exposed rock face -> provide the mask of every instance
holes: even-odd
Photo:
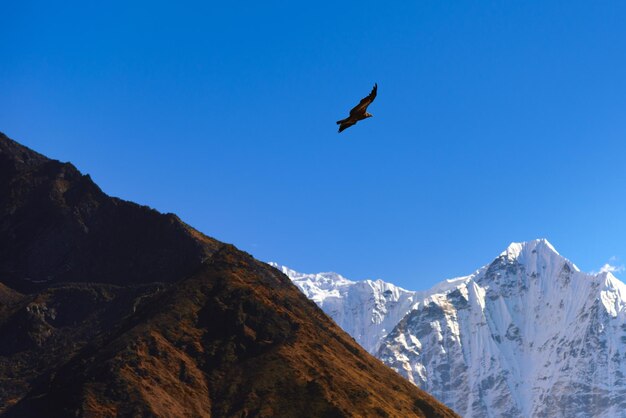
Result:
[[[420,387],[428,391],[466,417],[502,416],[519,417],[612,417],[621,416],[626,407],[626,286],[610,273],[591,275],[580,272],[574,264],[559,255],[546,240],[538,240],[520,244],[513,244],[489,265],[470,276],[458,280],[458,284],[447,291],[430,295],[402,320],[381,345],[378,357]]]
[[[468,276],[445,281],[426,292],[403,291],[413,299],[403,317],[394,324],[389,313],[402,304],[383,298],[371,281],[353,282],[335,273],[303,274],[281,267],[301,289],[359,342],[368,348],[371,341],[377,341],[375,355],[411,381],[465,417],[623,417],[626,407],[626,286],[610,273],[586,274],[560,255],[545,239],[511,245],[491,263]],[[381,312],[388,328],[391,321],[392,331],[381,336]],[[357,288],[370,288],[370,292],[358,292]]]
[[[0,415],[11,417],[218,416],[457,416],[450,410],[390,370],[366,352],[309,300],[279,271],[232,247],[202,235],[173,216],[109,197],[72,166],[47,159],[0,134],[0,316]]]

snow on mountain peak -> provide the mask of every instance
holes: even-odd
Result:
[[[625,416],[626,404],[626,285],[607,270],[593,275],[581,272],[571,261],[560,255],[546,239],[513,243],[490,263],[469,275],[443,281],[424,292],[408,291],[381,280],[351,281],[336,273],[303,274],[273,263],[359,343],[389,366],[467,418],[489,416],[527,417],[532,416],[604,417]]]
[[[525,264],[539,257],[546,260],[551,259],[561,259],[565,260],[549,242],[545,239],[538,239],[525,242],[513,242],[499,255],[511,261],[516,261],[521,264]]]
[[[609,272],[586,274],[557,252],[546,240],[513,243],[490,264],[465,280],[458,281],[456,289],[430,295],[407,314],[383,341],[376,356],[465,417],[502,416],[520,417],[533,416],[610,417],[621,416],[626,407],[626,325],[626,286]],[[580,394],[594,393],[593,399]]]
[[[306,296],[317,304],[362,346],[371,353],[377,350],[381,341],[413,306],[418,298],[419,292],[409,291],[379,279],[375,280],[351,281],[340,275],[332,272],[311,274],[300,273],[276,263],[268,263],[287,275],[292,281]]]
[[[489,266],[490,269],[501,269],[506,265],[511,273],[516,266],[523,268],[529,275],[550,276],[551,274],[545,269],[560,269],[564,268],[568,270],[580,271],[577,266],[567,259],[559,254],[555,248],[545,239],[537,239],[532,241],[511,243]]]
[[[274,262],[269,262],[268,264],[279,270],[293,281],[307,297],[317,303],[318,305],[328,298],[341,298],[345,288],[349,287],[355,283],[336,273],[332,272],[326,272],[311,274],[300,273],[285,266],[280,265]]]
[[[596,275],[596,279],[601,283],[600,300],[608,315],[616,319],[619,315],[626,316],[626,284],[625,284],[614,276],[611,272],[602,272]]]

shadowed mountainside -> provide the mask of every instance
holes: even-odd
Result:
[[[198,233],[171,214],[163,215],[152,209],[105,195],[88,175],[83,175],[71,164],[48,159],[0,134],[0,249],[0,276],[5,284],[19,291],[32,291],[54,283],[83,281],[115,283],[172,281],[189,274],[218,247],[219,243]]]
[[[47,159],[0,134],[0,313],[0,415],[10,417],[45,416],[54,417],[77,416],[102,417],[127,416],[301,416],[329,417],[360,416],[456,416],[453,412],[369,355],[307,298],[282,273],[234,247],[206,237],[170,214],[164,215],[145,207],[106,196],[92,181],[69,164]]]

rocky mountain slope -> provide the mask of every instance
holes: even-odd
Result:
[[[0,353],[0,415],[9,417],[220,416],[330,416],[457,416],[433,398],[407,382],[362,349],[277,270],[228,245],[202,235],[172,215],[164,215],[145,207],[106,196],[92,181],[69,164],[47,159],[0,134]]]
[[[520,244],[513,244],[489,265],[459,282],[452,291],[431,295],[401,321],[383,343],[377,356],[422,388],[431,389],[436,397],[466,417],[503,416],[566,417],[621,417],[626,408],[626,286],[609,272],[592,275],[580,272],[574,264],[559,255],[546,240],[539,240]]]
[[[420,294],[414,306],[381,342],[375,355],[405,377],[466,417],[619,417],[626,409],[626,286],[610,273],[586,274],[562,256],[544,239],[512,244],[491,263],[468,276],[446,281],[427,292]]]

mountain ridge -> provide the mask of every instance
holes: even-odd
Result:
[[[313,274],[307,274],[299,273],[286,267],[270,261],[269,264],[286,274],[302,292],[335,320],[339,326],[356,339],[368,352],[373,353],[377,351],[380,341],[411,308],[421,293],[409,291],[381,280],[374,280],[352,281],[338,274],[330,272]]]
[[[71,164],[49,159],[19,144],[0,132],[0,248],[6,249],[0,253],[0,275],[4,283],[19,291],[32,291],[55,282],[82,281],[87,276],[89,280],[109,283],[173,281],[193,271],[220,246],[218,242],[195,231],[173,214],[161,214],[151,208],[108,196],[87,175],[83,175]],[[116,254],[119,260],[112,259],[108,254]]]
[[[512,243],[494,260],[469,275],[444,281],[425,292],[417,292],[419,299],[380,343],[375,355],[408,379],[466,417],[499,416],[567,416],[580,417],[591,416],[612,417],[626,408],[626,285],[609,272],[590,274],[582,272],[568,259],[560,255],[545,238],[521,243]]]
[[[424,416],[453,417],[457,415],[424,392],[411,385],[356,344],[352,338],[339,328],[282,273],[232,246],[203,235],[172,215],[108,196],[70,164],[48,159],[0,134],[0,247],[0,341],[0,416],[12,417],[215,416]]]

